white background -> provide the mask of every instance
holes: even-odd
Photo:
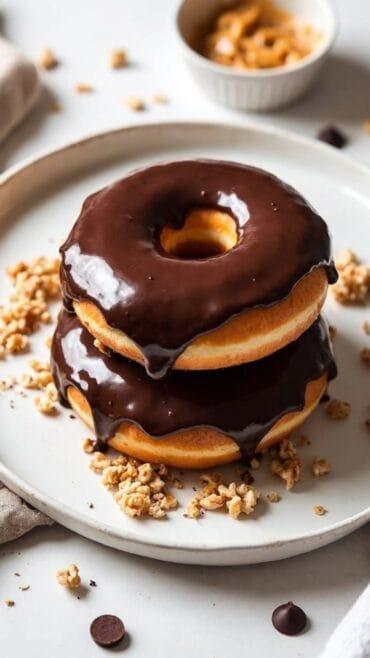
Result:
[[[58,527],[36,530],[26,538],[0,548],[0,651],[3,658],[89,657],[107,654],[92,643],[88,631],[90,621],[98,614],[113,612],[122,617],[129,632],[129,646],[115,650],[135,658],[147,656],[154,658],[230,658],[235,656],[301,658],[314,658],[345,611],[361,591],[369,577],[369,526],[325,549],[284,562],[242,568],[206,568],[169,565],[127,555],[94,544]],[[173,28],[175,0],[2,0],[3,33],[33,59],[44,46],[50,46],[61,59],[60,68],[44,74],[45,90],[37,109],[0,149],[0,170],[38,151],[47,149],[91,132],[139,121],[185,118],[251,120],[278,125],[312,137],[326,123],[335,123],[351,138],[345,152],[370,164],[370,137],[362,131],[361,122],[370,115],[370,8],[368,0],[337,0],[341,27],[338,41],[319,81],[308,97],[292,107],[272,114],[253,116],[233,112],[209,103],[193,85],[178,55]],[[280,637],[273,629],[269,618],[274,607],[289,598],[299,603],[308,612],[312,624],[305,634],[297,638]],[[56,584],[55,571],[73,560],[79,565],[85,585],[94,578],[98,588],[85,587],[79,599]],[[137,94],[148,100],[159,91],[170,98],[167,106],[152,106],[140,114],[129,113],[122,101],[128,94]],[[106,63],[110,49],[122,46],[129,50],[131,66],[121,71],[109,71]],[[92,95],[77,95],[72,88],[76,82],[90,83],[96,89]],[[62,111],[55,115],[48,110],[53,99],[61,103]],[[16,607],[7,609],[2,602],[7,597],[15,598]],[[18,585],[24,582],[31,585],[29,592],[19,592]]]

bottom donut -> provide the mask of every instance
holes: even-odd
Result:
[[[321,317],[297,340],[278,352],[262,360],[229,369],[207,372],[172,371],[164,380],[151,380],[141,366],[122,357],[103,353],[94,344],[94,340],[74,316],[63,311],[60,315],[52,346],[52,369],[55,382],[61,398],[95,431],[98,438],[117,450],[144,461],[159,462],[181,468],[201,469],[231,462],[260,451],[279,441],[299,427],[319,403],[329,380],[337,374],[325,321]]]

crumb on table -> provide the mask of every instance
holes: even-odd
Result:
[[[109,67],[115,69],[122,68],[126,66],[127,64],[127,52],[123,49],[112,49],[109,55]]]
[[[45,70],[51,70],[57,67],[58,61],[51,49],[46,47],[40,53],[37,60],[38,65]]]
[[[370,367],[370,348],[366,347],[361,350],[360,355],[361,360],[366,366]]]
[[[74,88],[77,93],[84,94],[88,94],[93,92],[94,88],[89,84],[82,82],[77,82],[79,83],[75,83]]]
[[[145,108],[145,104],[143,100],[138,96],[134,95],[130,95],[125,99],[125,103],[128,108],[133,111],[143,111]]]
[[[58,570],[56,575],[58,583],[63,586],[70,588],[75,588],[79,587],[81,583],[81,579],[79,573],[79,569],[77,565],[72,563],[68,567],[64,569]]]

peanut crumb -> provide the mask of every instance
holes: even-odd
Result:
[[[302,466],[294,444],[288,439],[284,439],[278,446],[270,449],[270,453],[272,457],[270,464],[270,472],[279,477],[285,482],[286,489],[290,490],[294,487],[296,483],[302,479]]]
[[[79,587],[81,583],[81,579],[79,573],[79,567],[75,564],[71,564],[65,569],[58,570],[56,576],[58,581],[60,585],[65,586],[69,588],[75,588]]]
[[[360,356],[361,360],[366,366],[370,367],[370,348],[366,348],[368,347],[361,349]]]
[[[370,323],[367,321],[365,321],[361,326],[362,329],[365,334],[370,335]]]
[[[334,420],[338,420],[345,419],[350,413],[351,409],[351,405],[347,402],[337,399],[332,398],[327,404],[325,408],[326,413],[328,414],[330,418]]]
[[[313,510],[315,514],[321,516],[326,514],[327,512],[327,511],[323,506],[319,505],[315,506],[314,506]]]
[[[45,395],[41,396],[38,396],[34,398],[34,403],[37,410],[41,413],[45,415],[54,415],[57,411],[53,402]]]
[[[158,104],[166,104],[168,103],[168,99],[165,95],[158,93],[157,93],[153,95],[152,98],[153,103]]]
[[[271,503],[276,503],[280,501],[281,499],[280,495],[275,491],[270,491],[266,496],[267,500]]]
[[[45,70],[50,70],[56,68],[58,64],[58,61],[55,56],[53,52],[50,48],[44,48],[39,55],[37,62],[39,66]]]
[[[339,274],[339,278],[336,284],[331,287],[332,292],[336,300],[341,304],[356,303],[364,304],[370,291],[370,267],[366,265],[361,264],[356,254],[352,251],[347,249],[339,256],[336,262],[336,266]]]
[[[366,119],[365,120],[363,124],[363,129],[366,133],[370,134],[370,117]]]
[[[337,328],[335,326],[331,325],[329,325],[329,335],[331,340],[334,340],[337,334]]]
[[[250,461],[250,468],[253,470],[257,470],[260,468],[261,464],[260,460],[259,460],[256,458],[252,458]]]
[[[30,585],[28,584],[23,584],[19,586],[19,590],[22,591],[26,591],[30,589]]]
[[[202,515],[203,510],[210,511],[221,509],[228,512],[232,518],[238,519],[241,514],[249,515],[253,512],[258,502],[260,494],[255,488],[250,486],[245,482],[225,484],[220,473],[209,473],[199,476],[203,486],[200,492],[196,493],[187,505],[186,514],[186,518],[198,518]]]
[[[327,459],[319,458],[315,457],[312,461],[311,466],[311,470],[312,474],[316,477],[320,477],[330,473],[331,469],[331,466]]]
[[[62,107],[60,103],[55,101],[50,104],[49,108],[52,113],[58,113],[61,111]]]
[[[4,600],[5,605],[8,607],[14,607],[15,603],[13,599],[8,598]]]
[[[145,109],[145,105],[144,101],[138,96],[132,95],[128,97],[127,97],[125,101],[126,106],[131,110],[134,111],[142,111]]]
[[[115,69],[125,67],[127,64],[127,52],[123,49],[114,49],[110,52],[109,59],[109,67]]]
[[[84,94],[88,94],[93,92],[94,88],[89,84],[81,82],[74,84],[74,88],[77,93]]]
[[[88,454],[90,454],[94,452],[94,441],[90,438],[86,438],[83,440],[82,447],[84,452]]]

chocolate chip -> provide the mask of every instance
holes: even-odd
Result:
[[[93,639],[100,646],[108,648],[116,646],[120,642],[121,642],[125,634],[124,624],[117,616],[106,614],[107,615],[102,615],[93,620],[90,626],[90,632]]]
[[[91,579],[90,580],[89,584],[91,588],[92,587],[96,587],[97,585],[96,581],[95,581]]]
[[[272,614],[272,623],[276,630],[283,634],[290,635],[297,635],[303,630],[307,622],[307,618],[305,612],[291,601],[277,607]]]
[[[348,142],[348,138],[342,133],[334,126],[327,126],[321,130],[317,135],[318,139],[336,148],[342,149]]]

